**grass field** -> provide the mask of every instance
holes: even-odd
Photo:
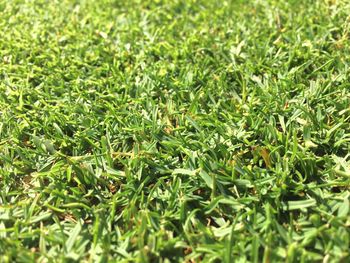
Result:
[[[91,1],[0,0],[0,262],[290,262],[349,262],[350,254],[350,2],[346,0],[253,0],[247,1],[187,0],[105,0]]]

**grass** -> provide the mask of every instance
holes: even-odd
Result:
[[[350,233],[349,189],[350,181],[350,3],[345,0],[261,1],[172,0],[88,1],[0,0],[0,262],[7,262],[345,262],[349,261]]]

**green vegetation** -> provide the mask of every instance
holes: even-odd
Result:
[[[350,2],[346,0],[262,0],[242,1],[192,0],[139,0],[57,1],[35,0],[0,0],[0,262],[107,262],[348,262],[350,255],[350,190]]]

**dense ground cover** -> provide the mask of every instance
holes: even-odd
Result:
[[[343,262],[349,260],[350,232],[349,202],[350,164],[350,58],[350,4],[347,0],[264,1],[168,0],[148,1],[87,1],[2,0],[0,7],[0,261],[61,261],[218,262],[246,262],[304,261]]]

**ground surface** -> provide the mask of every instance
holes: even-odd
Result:
[[[252,262],[301,261],[346,262],[349,258],[350,220],[349,215],[350,151],[350,58],[350,2],[345,0],[265,1],[168,0],[148,1],[47,1],[1,0],[0,8],[0,261],[47,261],[190,262]]]

